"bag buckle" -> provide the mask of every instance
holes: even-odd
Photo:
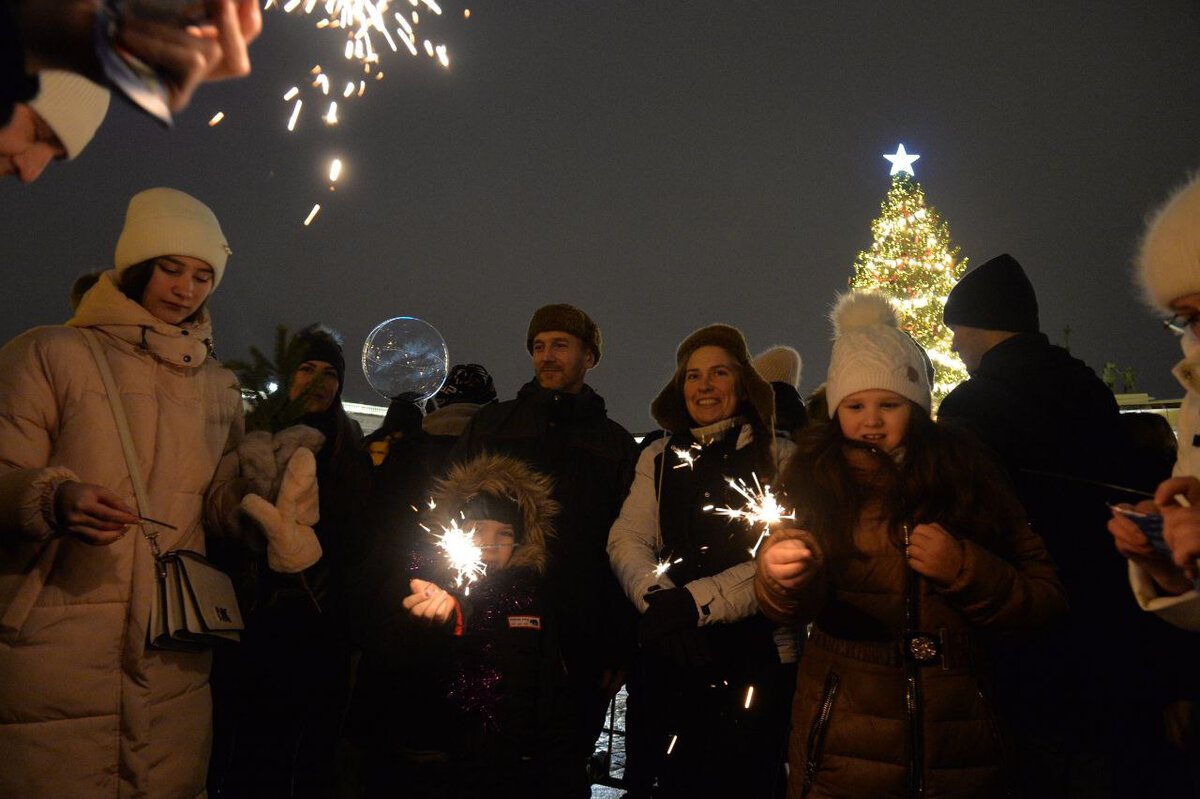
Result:
[[[939,663],[941,659],[941,642],[938,636],[925,633],[910,633],[905,636],[904,643],[904,652],[906,657],[921,665],[931,665]]]

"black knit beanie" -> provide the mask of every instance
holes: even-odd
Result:
[[[950,292],[944,308],[943,319],[947,326],[963,326],[991,330],[1021,333],[1039,331],[1038,306],[1034,289],[1019,263],[1010,255],[1006,253],[995,257],[964,275]]]
[[[300,354],[298,363],[309,361],[321,361],[333,365],[337,372],[339,383],[337,395],[340,398],[345,382],[345,361],[342,349],[342,339],[335,331],[315,323],[303,329],[297,334],[296,345]]]

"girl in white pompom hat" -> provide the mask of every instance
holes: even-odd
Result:
[[[882,295],[850,294],[840,300],[833,314],[836,336],[827,380],[828,422],[804,428],[779,479],[797,516],[793,528],[773,531],[758,555],[754,587],[760,610],[777,623],[812,624],[798,674],[789,751],[789,796],[916,796],[997,797],[1005,795],[1004,754],[989,690],[986,640],[991,634],[1054,626],[1066,617],[1067,599],[1042,540],[1033,532],[995,464],[966,433],[930,419],[930,374],[919,346],[899,328],[895,310]]]

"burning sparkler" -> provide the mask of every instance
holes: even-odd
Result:
[[[694,464],[697,457],[702,448],[699,444],[694,443],[686,449],[679,447],[672,447],[672,451],[678,458],[680,462],[672,468],[677,469],[686,467],[690,469],[694,469]]]
[[[464,529],[460,527],[457,520],[452,520],[448,525],[444,525],[440,534],[435,534],[435,542],[445,556],[451,569],[455,572],[455,587],[464,588],[469,594],[470,585],[486,574],[486,566],[482,560],[482,549],[475,544],[473,528]]]
[[[656,577],[660,577],[666,574],[670,567],[682,561],[682,558],[677,558],[673,560],[668,558],[659,561],[654,570],[654,574]]]
[[[710,511],[728,518],[743,519],[753,528],[761,527],[760,535],[754,545],[748,552],[754,557],[763,540],[770,534],[771,526],[785,520],[795,520],[794,512],[781,506],[768,485],[761,484],[756,474],[752,472],[753,488],[740,478],[726,478],[728,485],[740,494],[747,502],[740,508],[705,506],[703,510]]]

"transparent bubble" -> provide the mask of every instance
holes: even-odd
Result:
[[[444,339],[432,325],[420,319],[408,317],[396,317],[381,323],[370,332],[364,344],[362,358],[362,369],[367,380],[373,389],[389,400],[396,399],[412,402],[422,402],[433,396],[443,385],[448,372],[448,352]]]

